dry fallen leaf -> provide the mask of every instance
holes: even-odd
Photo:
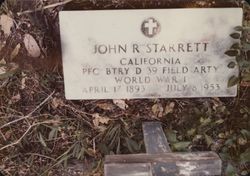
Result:
[[[20,50],[21,46],[19,43],[12,52],[10,58],[12,60],[17,56]]]
[[[104,110],[109,110],[109,111],[114,109],[114,105],[110,103],[100,103],[96,105],[98,106],[98,107]]]
[[[93,123],[95,127],[99,127],[101,123],[102,124],[109,124],[107,123],[111,120],[107,117],[103,117],[101,116],[97,113],[96,113],[92,115],[94,119],[93,122]]]
[[[19,65],[15,63],[10,63],[6,64],[3,64],[5,65],[0,64],[0,79],[4,79],[8,78],[12,76],[16,73],[19,68]]]
[[[64,105],[63,100],[58,98],[53,98],[52,101],[52,108],[55,109],[56,109],[61,106]]]
[[[21,97],[21,96],[18,92],[18,94],[12,97],[11,99],[12,103],[16,103],[16,102],[20,101]]]
[[[6,43],[6,41],[1,41],[0,39],[0,51],[5,47]]]
[[[32,36],[29,34],[25,34],[24,37],[24,41],[25,47],[28,52],[28,55],[35,58],[39,57],[41,55],[41,51],[40,48],[37,43],[33,36]]]
[[[154,115],[161,118],[162,116],[163,118],[163,112],[164,110],[161,104],[156,104],[152,106],[152,111]]]
[[[213,110],[217,110],[218,107],[223,106],[223,101],[222,103],[220,99],[215,97],[216,98],[212,98],[213,105],[212,109],[213,107]]]
[[[1,66],[0,64],[0,75],[5,74],[7,71],[7,66]]]
[[[120,108],[124,110],[125,110],[129,107],[128,106],[124,100],[123,100],[117,99],[119,100],[113,100],[113,103]]]
[[[167,104],[165,109],[165,113],[166,115],[170,113],[174,113],[173,112],[175,105],[175,104],[176,103],[172,102],[168,104]]]
[[[242,137],[241,137],[239,138],[238,139],[238,144],[242,146],[246,145],[248,143],[247,139],[246,139]]]
[[[3,59],[1,60],[0,61],[0,65],[5,65],[6,63],[7,62]]]
[[[13,133],[12,130],[10,130],[6,132],[4,136],[5,136],[6,140],[10,139]]]
[[[7,37],[11,34],[11,29],[14,25],[14,20],[8,16],[6,15],[1,15],[0,18],[0,23],[1,29],[3,32],[6,38]]]

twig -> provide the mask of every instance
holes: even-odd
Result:
[[[56,7],[59,6],[65,5],[66,4],[74,0],[67,0],[62,2],[52,4],[39,8],[38,8],[34,10],[27,10],[22,12],[18,12],[17,14],[18,16],[26,14],[32,13],[43,10]]]
[[[28,134],[31,129],[32,129],[33,125],[31,126],[29,126],[29,127],[23,135],[16,141],[12,143],[1,148],[0,147],[0,151],[1,151],[12,146],[16,145],[21,142],[22,139]]]
[[[92,114],[85,112],[84,112],[73,107],[66,104],[65,103],[64,107],[69,108],[75,113],[79,113],[81,116],[81,114],[85,116],[87,115],[92,116]],[[89,127],[93,128],[93,125],[88,121],[84,118],[81,118],[81,120],[83,120]]]
[[[8,107],[2,106],[1,105],[0,109],[4,109],[9,112],[7,113],[11,113],[8,111],[12,111],[12,113],[14,113],[19,114],[15,116],[23,117],[24,116],[22,112],[19,112],[14,109]],[[4,112],[5,113],[1,112],[4,116],[6,113]],[[7,118],[8,118],[8,117],[7,116]]]
[[[44,155],[36,153],[28,153],[25,155],[31,155],[45,158],[55,161],[56,161],[54,158]]]
[[[30,132],[33,127],[43,124],[47,124],[55,122],[52,120],[47,120],[49,121],[39,122],[41,123],[36,123],[32,125],[30,125],[23,135],[17,140],[16,141],[1,148],[0,147],[0,151],[1,151],[5,149],[16,145],[20,143],[25,136]]]
[[[5,124],[4,125],[0,127],[0,129],[2,129],[10,125],[26,119],[30,117],[31,117],[31,115],[35,112],[42,106],[52,97],[55,92],[54,90],[45,100],[41,103],[31,112],[27,115],[23,117],[10,122]]]
[[[4,140],[4,141],[8,141],[7,140],[5,136],[0,129],[0,133]]]

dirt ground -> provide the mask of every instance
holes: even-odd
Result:
[[[143,121],[162,121],[165,133],[169,140],[173,151],[214,151],[218,153],[224,162],[223,175],[229,176],[250,174],[250,85],[246,75],[250,73],[249,66],[250,50],[244,50],[244,63],[249,64],[241,72],[242,76],[239,88],[239,95],[235,98],[207,98],[185,99],[154,99],[132,100],[114,100],[70,101],[65,99],[62,69],[58,17],[58,11],[65,10],[143,8],[165,8],[176,7],[180,8],[211,7],[233,7],[238,6],[244,8],[244,26],[250,26],[250,6],[238,1],[188,1],[184,4],[182,0],[173,1],[169,0],[165,1],[141,0],[114,0],[110,1],[82,0],[65,1],[55,0],[6,0],[0,10],[0,22],[1,26],[0,43],[0,171],[4,175],[30,176],[35,175],[74,175],[99,176],[103,175],[103,164],[104,156],[108,154],[145,153],[141,126]],[[250,31],[242,34],[247,45],[250,40]]]

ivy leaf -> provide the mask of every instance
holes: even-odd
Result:
[[[233,29],[236,31],[240,31],[238,32],[243,31],[243,27],[241,26],[237,26]]]
[[[211,138],[213,137],[211,137],[206,134],[205,135],[205,140],[207,144],[208,147],[212,145],[214,142],[215,141]]]
[[[235,62],[230,62],[228,65],[229,68],[235,68],[236,64]]]
[[[190,137],[194,135],[196,133],[196,129],[193,128],[187,131],[187,135]]]
[[[245,138],[250,138],[250,131],[243,129],[242,128],[241,133]]]
[[[225,152],[226,153],[219,153],[220,158],[224,161],[227,161],[231,159],[229,153]]]
[[[247,51],[250,50],[250,44],[248,43],[243,43],[243,50]]]
[[[234,39],[240,39],[241,35],[240,33],[232,33],[230,36]]]
[[[186,151],[188,147],[191,143],[192,142],[180,142],[173,144],[173,148],[177,151]]]
[[[231,47],[231,49],[240,49],[240,43],[234,43]]]
[[[240,155],[240,159],[242,164],[249,162],[250,162],[250,149],[247,150],[243,153]]]
[[[238,55],[239,53],[239,51],[237,50],[229,50],[225,52],[225,54],[231,57],[234,57]]]
[[[232,87],[238,84],[240,80],[238,77],[234,76],[233,76],[229,79],[228,84],[228,88]]]
[[[236,171],[234,167],[230,164],[228,164],[228,165],[225,172],[227,176],[235,176],[236,175]]]
[[[242,69],[243,71],[243,68],[247,69],[245,70],[250,69],[250,62],[242,59],[241,58],[238,62],[238,64]],[[243,74],[245,74],[244,72]]]
[[[250,73],[246,73],[248,74],[244,74],[243,79],[243,81],[250,81]]]
[[[176,143],[177,141],[177,137],[175,132],[171,130],[169,130],[166,132],[166,136],[169,142],[172,143]]]

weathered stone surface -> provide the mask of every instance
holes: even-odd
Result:
[[[189,9],[135,10],[103,11],[80,11],[76,12],[66,11],[60,13],[60,19],[64,69],[66,96],[69,99],[102,99],[131,98],[171,98],[194,97],[225,97],[236,96],[237,90],[236,86],[229,88],[227,86],[228,80],[231,76],[239,74],[237,68],[231,69],[226,66],[235,59],[224,54],[236,40],[228,37],[234,30],[235,26],[241,25],[242,21],[242,9],[236,8],[223,9]]]
[[[120,155],[109,155],[105,157],[105,175],[108,176],[110,172],[114,171],[116,176],[124,174],[125,175],[133,176],[132,171],[135,173],[145,173],[150,174],[150,170],[145,168],[148,168],[148,164],[151,164],[151,167],[155,176],[175,175],[184,176],[198,176],[196,175],[208,176],[221,175],[222,162],[217,154],[213,152],[197,152],[195,153],[177,153],[155,154],[142,154]],[[137,166],[141,169],[136,170],[136,167],[132,168],[132,167],[125,167],[129,165],[133,166],[133,164],[140,164]],[[124,172],[118,172],[120,167]],[[130,174],[127,174],[125,168],[127,168],[127,172]],[[142,163],[146,163],[143,166]]]

